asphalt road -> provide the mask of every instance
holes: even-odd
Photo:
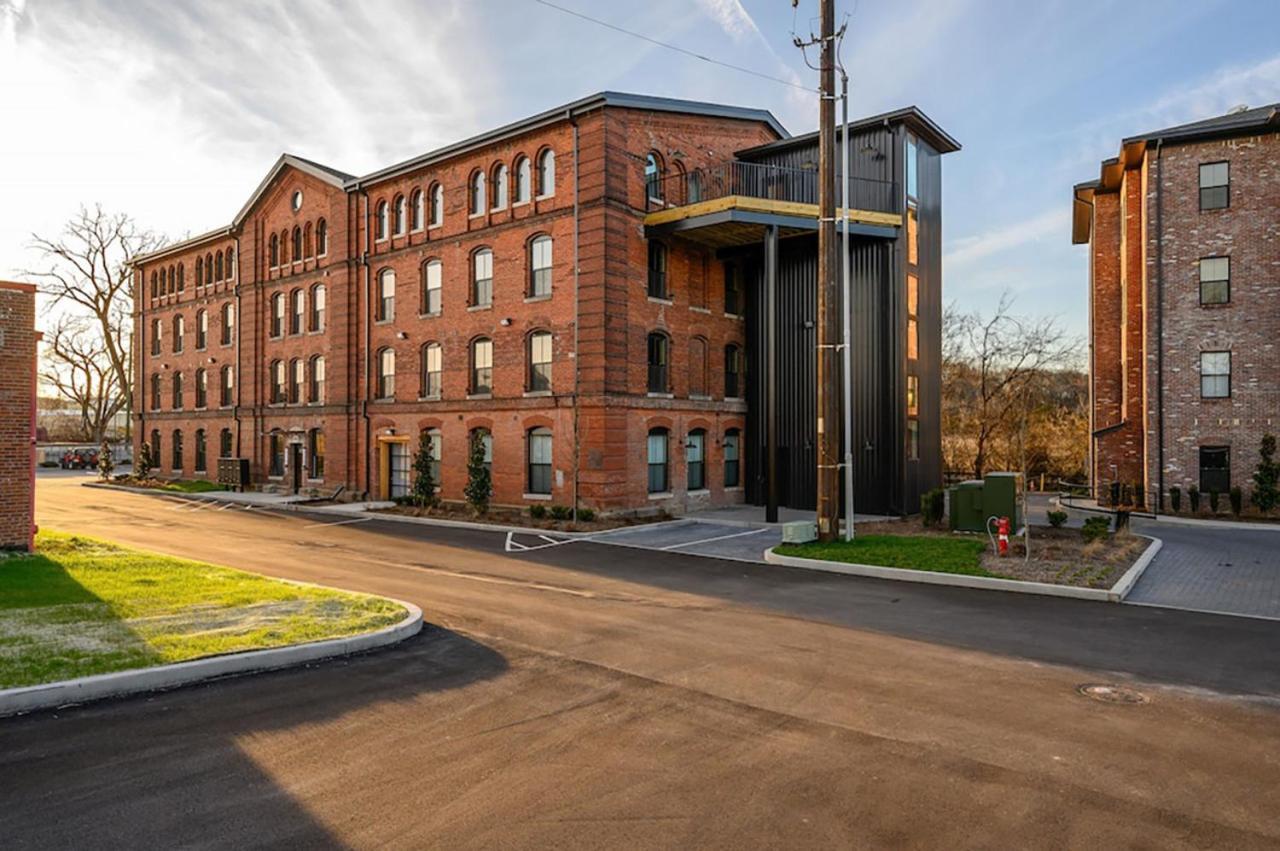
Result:
[[[153,497],[79,488],[77,478],[51,477],[39,484],[39,523],[276,575],[396,596],[419,604],[435,627],[395,649],[305,668],[0,721],[0,836],[5,847],[857,847],[878,846],[983,847],[1272,847],[1280,845],[1280,623],[857,579],[582,543],[506,555],[501,535],[377,522],[322,527],[334,518],[186,507]],[[1149,698],[1141,705],[1107,705],[1078,695],[1079,684],[1128,683]]]

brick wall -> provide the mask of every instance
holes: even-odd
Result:
[[[38,334],[35,330],[35,286],[0,281],[0,549],[30,549],[34,526],[34,413]]]

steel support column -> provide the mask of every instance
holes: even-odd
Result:
[[[765,380],[764,395],[765,399],[766,443],[765,459],[766,475],[766,521],[775,524],[778,520],[777,434],[778,428],[777,405],[777,293],[779,231],[776,225],[766,226],[764,243],[765,329]]]

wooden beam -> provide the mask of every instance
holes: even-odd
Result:
[[[735,195],[720,198],[667,209],[647,214],[644,221],[645,225],[659,225],[724,211],[737,209],[746,211],[818,219],[818,205]],[[886,226],[902,226],[902,218],[900,214],[854,209],[849,209],[848,216],[849,222]],[[837,210],[837,216],[842,215],[844,210]]]

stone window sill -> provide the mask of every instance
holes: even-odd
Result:
[[[552,501],[552,494],[535,494],[525,493],[523,495],[523,499],[537,501]]]

